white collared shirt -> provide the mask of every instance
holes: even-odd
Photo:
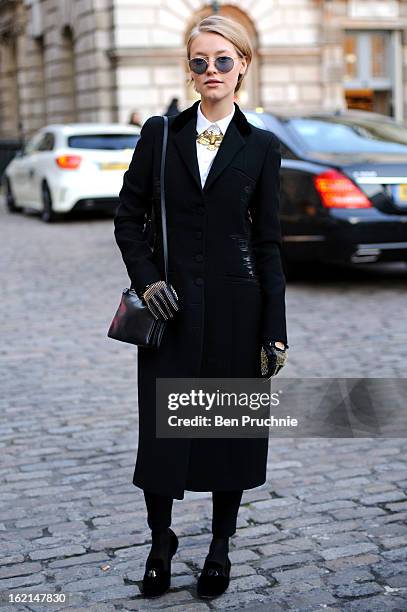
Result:
[[[204,145],[200,144],[197,140],[196,144],[197,148],[197,155],[201,179],[202,188],[204,185],[208,175],[214,159],[217,153],[218,149],[210,150]],[[225,135],[227,128],[235,113],[235,104],[232,112],[225,117],[215,122],[209,121],[203,114],[201,110],[201,103],[198,104],[197,114],[196,131],[200,134],[211,126],[218,126],[224,136]]]

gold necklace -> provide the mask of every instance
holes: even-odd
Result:
[[[208,150],[213,150],[219,147],[223,139],[223,134],[217,134],[211,130],[207,129],[199,135],[197,135],[197,142],[202,145],[206,146]]]

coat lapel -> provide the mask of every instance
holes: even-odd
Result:
[[[237,128],[235,123],[231,120],[211,167],[204,185],[204,193],[208,190],[213,182],[217,179],[222,172],[231,162],[238,151],[246,144],[246,140],[240,133]]]
[[[188,170],[191,174],[199,190],[205,193],[224,170],[231,162],[236,154],[246,143],[246,137],[252,131],[249,123],[237,104],[235,102],[235,113],[227,129],[221,144],[218,150],[205,183],[203,190],[202,189],[196,147],[196,126],[197,110],[199,103],[199,99],[191,106],[176,116],[171,125],[174,134],[173,139],[179,153]]]
[[[181,157],[185,165],[191,174],[199,190],[202,191],[199,168],[196,150],[196,122],[191,115],[187,122],[183,124],[177,132],[174,128],[175,123],[185,111],[177,116],[172,125],[172,129],[174,130],[174,142]]]

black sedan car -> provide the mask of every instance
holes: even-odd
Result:
[[[407,261],[407,127],[385,116],[361,111],[291,113],[271,113],[251,111],[244,111],[248,120],[259,127],[273,131],[280,139],[282,152],[281,177],[281,219],[285,264],[314,261],[325,263],[361,263],[385,261]]]

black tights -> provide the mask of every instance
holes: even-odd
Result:
[[[231,536],[235,533],[238,512],[242,497],[243,491],[239,490],[236,491],[212,491],[212,533],[214,538],[227,538]],[[144,495],[147,508],[147,521],[152,532],[158,532],[166,530],[171,525],[173,498],[168,496],[164,496],[146,491],[144,491]]]

